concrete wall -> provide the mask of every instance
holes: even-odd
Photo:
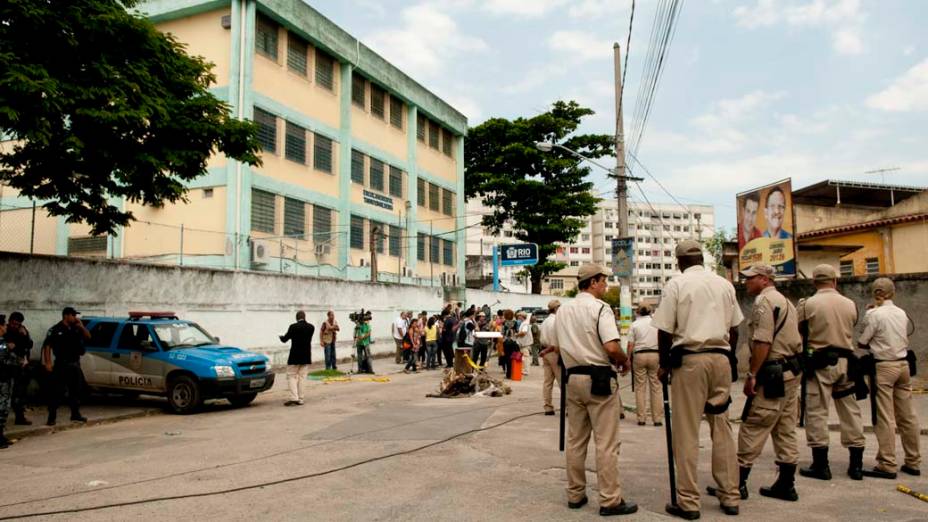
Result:
[[[333,309],[342,328],[338,350],[338,357],[347,357],[352,353],[350,312],[363,308],[373,310],[374,353],[388,353],[394,350],[390,327],[399,310],[439,312],[447,298],[443,288],[392,284],[376,284],[281,274],[135,264],[122,261],[79,259],[48,256],[34,256],[0,252],[0,313],[22,312],[37,344],[42,342],[46,330],[60,319],[60,310],[65,306],[74,306],[85,315],[125,316],[130,311],[172,311],[182,318],[196,321],[224,343],[267,354],[277,365],[286,363],[288,347],[278,341],[277,336],[284,333],[298,310],[306,310],[309,321],[318,328],[328,309]],[[480,306],[486,302],[495,310],[500,307],[545,306],[548,296],[470,291],[463,295],[456,289],[454,295],[448,294],[447,300],[463,301]],[[314,362],[323,360],[316,334],[313,349]]]
[[[916,352],[919,362],[919,375],[928,375],[928,301],[924,297],[928,292],[928,273],[917,273],[886,276],[894,280],[896,288],[895,304],[905,310],[914,323],[916,328],[909,340],[909,347]],[[868,304],[872,302],[870,285],[877,276],[853,277],[839,279],[838,289],[841,293],[855,302],[862,318]],[[812,280],[796,280],[777,283],[778,289],[795,304],[801,298],[805,298],[814,294],[815,290]],[[740,332],[741,338],[738,352],[739,366],[746,372],[749,357],[747,343],[747,325],[742,323]],[[745,316],[748,316],[753,300],[746,292],[743,285],[736,285],[739,301]],[[855,339],[862,329],[861,321],[859,321]]]

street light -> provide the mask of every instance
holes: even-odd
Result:
[[[536,142],[535,145],[537,149],[543,152],[549,152],[554,149],[554,144],[550,142]]]
[[[614,177],[631,181],[644,181],[643,178],[628,176],[619,176],[617,168],[609,168],[582,154],[563,145],[551,142],[536,142],[535,147],[542,152],[550,152],[555,148],[561,149],[577,157],[582,160],[590,163],[608,172]]]

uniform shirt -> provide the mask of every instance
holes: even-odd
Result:
[[[55,363],[69,364],[78,363],[81,357],[85,352],[83,332],[79,329],[66,326],[60,321],[49,329],[43,346],[50,346],[55,359]]]
[[[802,341],[798,328],[798,317],[797,312],[793,305],[775,287],[766,287],[756,296],[750,318],[749,327],[751,340],[771,344],[771,348],[768,353],[767,360],[779,360],[799,354],[802,350]],[[780,311],[774,320],[774,311],[778,307]]]
[[[558,318],[554,325],[556,344],[560,349],[560,354],[566,368],[589,365],[605,366],[612,364],[603,346],[607,342],[619,340],[620,336],[615,322],[614,315],[609,305],[598,299],[588,292],[580,292],[575,299],[559,308],[557,314]]]
[[[856,305],[849,299],[843,296],[834,289],[826,288],[817,291],[815,295],[799,303],[797,310],[798,322],[808,321],[808,345],[814,350],[830,347],[853,350],[852,342],[854,329],[858,315]]]
[[[649,315],[641,317],[632,323],[631,328],[629,342],[633,343],[635,352],[642,350],[656,350],[658,347],[658,335],[657,330],[652,324],[653,318]]]
[[[12,343],[14,346],[13,352],[18,356],[25,359],[29,358],[31,349],[33,348],[33,342],[27,330],[23,327],[25,331],[25,335],[9,327],[3,339],[8,345]]]
[[[540,327],[540,341],[543,347],[553,346],[557,346],[557,341],[555,329],[556,318],[556,314],[550,314],[542,323]]]
[[[679,346],[694,351],[713,349],[729,349],[729,329],[739,325],[744,318],[736,299],[734,287],[725,279],[707,270],[700,265],[687,268],[683,273],[672,278],[665,286],[661,303],[653,317],[652,323],[655,328],[673,334],[673,347]]]
[[[906,357],[908,345],[908,317],[905,312],[894,304],[892,300],[885,300],[882,305],[867,311],[865,318],[865,327],[859,338],[859,343],[869,345],[874,358],[878,360],[898,360]]]

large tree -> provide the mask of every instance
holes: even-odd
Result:
[[[539,244],[539,263],[529,268],[533,293],[541,293],[541,278],[564,267],[562,263],[547,260],[555,251],[557,243],[571,242],[576,237],[585,222],[584,218],[594,213],[598,199],[592,192],[593,184],[587,180],[589,168],[581,164],[572,154],[559,148],[546,153],[536,149],[535,142],[552,141],[594,159],[613,155],[613,136],[594,134],[575,134],[583,118],[595,112],[574,102],[557,101],[548,112],[528,118],[507,119],[493,118],[470,130],[465,155],[465,194],[468,199],[479,197],[484,205],[492,210],[492,214],[483,217],[482,224],[496,235],[507,221],[513,224],[516,239]]]
[[[210,64],[200,57],[187,56],[183,44],[160,32],[144,17],[128,12],[138,0],[6,0],[0,3],[0,131],[13,145],[0,148],[0,182],[16,188],[24,196],[47,201],[45,207],[51,215],[66,215],[69,222],[87,222],[95,233],[111,232],[134,217],[113,203],[116,198],[156,206],[185,199],[185,183],[205,173],[208,158],[215,152],[252,164],[259,164],[255,124],[231,117],[229,107],[207,91],[215,79]]]

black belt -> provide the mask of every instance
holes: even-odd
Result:
[[[675,346],[674,350],[679,350],[683,356],[703,354],[720,354],[725,356],[729,356],[730,350],[722,348],[712,348],[704,350],[697,351],[689,350],[682,348],[676,348]]]
[[[887,360],[874,359],[875,364],[876,363],[893,362],[908,362],[908,357],[904,357],[902,358]]]
[[[572,375],[585,375],[592,376],[594,371],[604,371],[602,370],[594,370],[601,368],[608,368],[610,373],[613,378],[618,376],[617,372],[613,371],[611,366],[589,365],[583,365],[581,366],[577,366],[567,369],[567,373],[568,377]]]
[[[659,353],[659,349],[643,349],[639,350],[635,350],[632,355],[636,354],[649,353]]]
[[[797,376],[801,371],[800,363],[799,359],[801,356],[797,355],[774,360],[769,360],[764,362],[761,367],[762,368],[774,366],[782,366],[784,371],[791,371]]]

